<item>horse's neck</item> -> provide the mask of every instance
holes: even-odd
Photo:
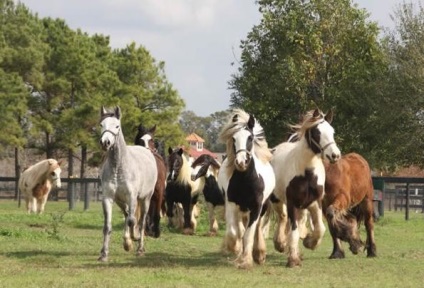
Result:
[[[117,141],[113,148],[108,151],[108,160],[112,168],[113,169],[120,170],[126,161],[127,155],[127,148],[125,140],[121,131],[118,135],[116,141]]]
[[[294,148],[294,151],[298,156],[294,158],[299,160],[298,161],[302,163],[302,166],[308,167],[312,167],[319,163],[323,164],[323,162],[320,154],[315,154],[311,149],[309,146],[305,137],[302,137]]]

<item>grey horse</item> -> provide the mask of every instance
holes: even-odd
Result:
[[[110,236],[112,229],[112,205],[115,201],[125,215],[124,236],[124,249],[129,252],[132,248],[132,241],[138,241],[138,247],[135,255],[141,255],[145,252],[144,245],[144,234],[147,213],[158,175],[155,159],[151,151],[141,146],[127,146],[121,128],[121,110],[117,105],[112,112],[108,112],[103,106],[101,109],[101,118],[100,122],[101,128],[100,144],[102,148],[106,153],[105,159],[101,171],[101,180],[103,192],[103,202],[104,221],[103,236],[104,234],[103,246],[100,253],[99,261],[108,261]]]

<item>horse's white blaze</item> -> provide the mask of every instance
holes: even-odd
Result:
[[[321,149],[323,149],[322,153],[324,154],[324,158],[331,161],[339,159],[341,156],[341,152],[334,140],[334,128],[326,121],[324,121],[324,122],[318,125],[317,127],[320,132],[321,132],[320,137],[320,141],[319,146],[320,144]]]
[[[53,172],[52,177],[52,182],[54,183],[52,183],[54,187],[61,188],[61,180],[60,176],[61,172],[61,168],[60,167],[56,168]]]
[[[234,146],[236,155],[235,156],[235,166],[237,170],[244,171],[246,170],[250,160],[251,156],[250,157],[250,152],[248,152],[247,145],[247,140],[248,138],[251,134],[252,133],[244,129],[235,133],[233,137],[234,141]]]
[[[148,144],[150,140],[151,141],[153,139],[151,135],[150,134],[147,134],[143,135],[140,139],[144,141],[144,147],[149,148]]]

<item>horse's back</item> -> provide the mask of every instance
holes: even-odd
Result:
[[[131,164],[133,169],[134,176],[138,177],[138,179],[142,181],[143,190],[146,189],[153,189],[156,183],[158,175],[158,172],[156,160],[153,154],[150,150],[144,147],[140,146],[128,146],[128,152],[131,163],[125,163],[129,165]]]

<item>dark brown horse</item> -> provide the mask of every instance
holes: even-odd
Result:
[[[333,241],[333,250],[329,259],[344,258],[345,254],[341,246],[341,241],[345,241],[349,243],[350,249],[353,254],[357,254],[359,250],[364,244],[360,239],[359,230],[359,225],[363,220],[366,230],[366,240],[365,247],[367,251],[367,257],[376,257],[376,246],[374,237],[373,202],[373,187],[370,168],[367,161],[360,155],[356,153],[350,153],[343,156],[338,162],[333,164],[325,163],[326,176],[325,187],[325,195],[323,201],[323,209]]]
[[[155,158],[158,172],[158,176],[154,192],[151,199],[149,210],[147,218],[146,229],[147,234],[156,238],[160,237],[160,228],[161,210],[164,215],[165,211],[166,213],[164,196],[166,184],[166,163],[162,156],[157,152],[153,138],[156,129],[156,125],[149,129],[146,129],[141,123],[138,128],[138,133],[134,141],[136,145],[143,146],[151,150]]]

